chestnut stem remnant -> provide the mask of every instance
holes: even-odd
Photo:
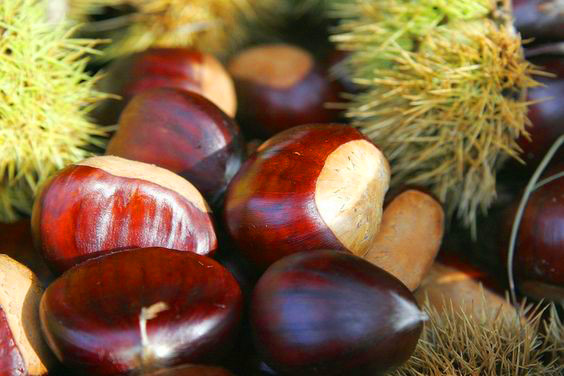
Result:
[[[142,351],[141,356],[141,366],[143,369],[146,363],[151,363],[151,360],[155,358],[155,352],[152,348],[148,337],[146,327],[147,321],[151,320],[157,317],[159,313],[169,309],[169,306],[164,302],[159,302],[154,304],[147,308],[143,307],[139,316],[139,326],[140,330]]]
[[[564,142],[564,134],[556,140],[547,153],[536,170],[526,187],[518,208],[512,228],[508,249],[507,264],[507,268],[509,287],[512,303],[517,306],[517,299],[513,269],[513,262],[515,254],[515,249],[518,230],[529,198],[534,191],[546,183],[546,179],[537,185],[537,183],[541,175],[557,151]]]

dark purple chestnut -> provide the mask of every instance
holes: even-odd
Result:
[[[523,156],[529,167],[534,168],[540,161],[555,140],[564,133],[564,56],[542,57],[532,59],[532,62],[541,67],[546,71],[556,75],[553,77],[536,77],[543,85],[528,90],[528,99],[536,102],[529,106],[528,116],[533,126],[526,129],[530,133],[531,141],[522,136],[518,141],[519,145],[524,151]],[[560,152],[559,156],[564,156],[564,152]]]
[[[558,301],[564,300],[564,178],[561,177],[541,187],[532,193],[526,206],[520,225],[516,243],[514,265],[519,286],[524,294],[539,299],[552,299]],[[515,201],[507,210],[504,226],[502,245],[502,252],[504,265],[506,264],[507,246],[519,201]],[[556,166],[555,170],[560,173],[564,172],[564,162]]]
[[[514,23],[518,31],[522,34],[524,38],[534,38],[538,40],[564,40],[564,3],[560,0],[512,0],[513,9]]]
[[[238,284],[227,270],[210,258],[191,253],[159,248],[143,248],[118,252],[86,261],[69,270],[49,286],[41,299],[40,314],[42,328],[49,345],[59,360],[68,367],[88,374],[107,375],[127,373],[156,368],[166,368],[189,363],[205,363],[217,361],[231,348],[237,333],[241,317],[242,297]]]
[[[194,49],[186,48],[152,48],[115,61],[110,65],[107,75],[101,80],[100,91],[119,95],[122,99],[107,99],[94,113],[99,123],[109,125],[117,123],[121,111],[134,96],[148,89],[163,87],[168,87],[189,90],[202,95],[214,103],[231,117],[235,116],[237,104],[233,81],[221,63],[213,56]]]
[[[284,44],[271,44],[257,46],[244,50],[231,59],[228,65],[228,70],[234,80],[239,103],[238,116],[241,125],[247,134],[261,138],[269,137],[281,131],[302,124],[335,122],[339,116],[339,111],[327,108],[327,103],[337,102],[339,89],[337,84],[329,78],[328,74],[314,59],[310,53],[296,46]]]
[[[179,174],[191,182],[204,196],[211,205],[217,206],[221,200],[227,185],[240,167],[245,157],[245,146],[238,125],[214,104],[199,94],[181,89],[169,88],[157,88],[144,91],[131,100],[120,117],[119,128],[109,143],[106,154],[157,165]]]
[[[420,311],[412,294],[399,280],[378,267],[356,256],[344,252],[328,250],[320,250],[291,255],[275,263],[263,274],[254,291],[251,306],[251,321],[256,349],[268,365],[281,374],[301,376],[320,375],[377,375],[400,365],[410,357],[418,341],[426,315]]]

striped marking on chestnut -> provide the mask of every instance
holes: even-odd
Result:
[[[51,268],[59,273],[87,259],[121,249],[158,246],[206,255],[212,255],[218,246],[209,207],[201,195],[188,181],[169,171],[152,165],[111,156],[102,156],[89,159],[61,170],[44,188],[35,204],[32,219],[33,234],[36,245]]]

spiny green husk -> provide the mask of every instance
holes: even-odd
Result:
[[[424,308],[430,319],[426,324],[421,338],[412,357],[401,367],[390,374],[394,376],[522,376],[558,376],[564,373],[564,326],[553,305],[548,310],[548,317],[542,318],[543,310],[538,307],[530,308],[521,307],[514,315],[504,314],[493,314],[485,308],[472,315],[452,304],[445,304],[445,309],[440,312],[427,304]],[[525,322],[524,316],[531,317]]]
[[[1,0],[0,5],[0,176],[0,222],[15,221],[21,213],[30,213],[34,195],[38,188],[52,173],[70,163],[83,159],[89,154],[83,147],[96,142],[95,137],[106,134],[102,129],[87,120],[86,115],[104,95],[92,89],[96,80],[85,73],[86,59],[85,54],[92,51],[95,41],[69,38],[72,30],[62,24],[51,24],[45,21],[45,2],[38,0]]]
[[[485,212],[496,196],[496,172],[508,157],[518,158],[520,150],[515,141],[522,134],[526,134],[527,115],[526,89],[537,84],[531,77],[537,71],[524,59],[520,37],[513,31],[508,1],[476,0],[335,0],[333,14],[343,19],[333,39],[341,49],[351,51],[350,68],[354,81],[365,90],[352,98],[347,113],[354,123],[382,148],[390,161],[393,174],[392,185],[414,184],[429,187],[447,207],[449,215],[456,214],[466,225],[474,227],[479,211]]]
[[[276,0],[70,0],[70,18],[85,22],[89,15],[101,13],[104,7],[132,7],[133,12],[101,21],[92,21],[82,29],[87,32],[101,32],[100,36],[111,39],[112,43],[105,46],[102,58],[109,59],[144,50],[152,46],[165,47],[195,47],[207,52],[224,55],[244,40],[247,34],[246,21],[256,18],[258,12],[272,4]]]

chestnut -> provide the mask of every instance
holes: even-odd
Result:
[[[564,40],[564,4],[559,0],[513,0],[512,3],[515,28],[527,39],[532,38],[539,40]]]
[[[32,216],[32,230],[36,247],[41,253],[49,266],[56,272],[62,272],[81,261],[119,249],[159,246],[211,256],[218,246],[210,209],[205,200],[193,185],[181,177],[160,167],[112,156],[99,156],[90,158],[59,171],[44,187],[35,201]]]
[[[34,248],[31,226],[29,218],[25,218],[13,223],[0,223],[0,250],[8,256],[29,268],[37,277],[43,286],[47,285],[55,279],[55,276],[49,268],[40,254]]]
[[[417,300],[421,305],[426,302],[438,312],[445,312],[452,306],[461,308],[466,314],[481,317],[483,313],[493,316],[501,314],[509,318],[515,317],[518,313],[512,304],[496,291],[483,284],[488,280],[487,273],[469,264],[452,266],[442,262],[434,262],[415,294]]]
[[[268,140],[248,159],[229,185],[225,200],[224,217],[227,230],[240,251],[259,268],[264,268],[284,256],[297,252],[327,248],[345,250],[357,255],[365,255],[378,232],[382,211],[383,198],[388,188],[390,176],[390,167],[382,152],[357,130],[351,127],[337,124],[314,124],[295,127],[280,133]]]
[[[157,88],[144,91],[133,98],[125,108],[120,118],[119,127],[108,146],[106,154],[118,156],[133,160],[154,164],[172,171],[189,180],[204,196],[212,206],[218,206],[227,185],[240,167],[245,157],[245,147],[239,128],[231,118],[226,115],[215,105],[201,95],[181,89],[169,88]]]
[[[339,118],[339,112],[326,107],[326,103],[337,102],[339,89],[337,84],[330,79],[328,73],[316,62],[310,53],[296,46],[284,44],[270,44],[252,47],[242,51],[229,61],[227,68],[234,80],[239,103],[238,116],[244,131],[255,137],[269,137],[281,131],[298,125],[310,123],[323,123],[335,121]]]
[[[564,178],[560,177],[542,186],[532,193],[526,205],[518,231],[515,248],[515,254],[513,263],[519,286],[524,294],[539,299],[552,299],[558,301],[564,300]],[[506,211],[502,245],[502,253],[505,266],[511,228],[514,222],[516,209],[519,203],[520,197]],[[562,174],[564,170],[564,163],[561,163],[554,169]]]
[[[414,350],[420,336],[426,315],[420,311],[412,294],[399,280],[378,267],[358,257],[344,252],[329,250],[320,250],[291,255],[275,263],[263,274],[254,291],[251,306],[251,322],[256,348],[267,364],[280,374],[301,376],[320,375],[376,375],[398,366],[407,360]]]
[[[107,125],[116,124],[122,110],[133,96],[151,88],[168,87],[183,89],[195,92],[205,97],[214,103],[230,117],[235,117],[237,102],[233,81],[221,63],[212,55],[191,48],[151,48],[146,50],[115,61],[108,69],[107,75],[103,78],[100,84],[100,91],[119,95],[121,99],[114,98],[106,100],[94,113],[99,123]]]
[[[384,209],[380,229],[364,258],[393,275],[401,281],[412,291],[416,289],[431,267],[439,251],[444,232],[444,212],[439,202],[429,195],[421,191],[413,189],[409,189],[397,195]]]
[[[143,248],[121,251],[86,261],[68,270],[47,288],[41,300],[40,313],[42,328],[49,345],[59,360],[68,367],[90,374],[102,375],[123,374],[169,367],[189,363],[205,363],[217,361],[230,350],[238,331],[242,307],[242,297],[238,284],[228,271],[213,259],[192,253],[160,248]]]
[[[530,140],[523,136],[518,139],[518,144],[523,150],[523,156],[529,168],[534,169],[551,146],[560,135],[564,134],[564,106],[561,101],[564,96],[564,56],[559,56],[555,57],[539,57],[531,60],[534,64],[541,66],[546,71],[555,75],[555,77],[538,77],[537,80],[544,85],[532,88],[528,90],[528,98],[532,103],[529,107],[528,116],[531,122],[531,127],[526,129],[530,134]],[[560,151],[559,158],[564,158],[564,152]]]
[[[39,319],[38,308],[43,289],[34,273],[23,265],[4,254],[0,254],[0,375],[13,376],[27,375],[31,376],[46,375],[53,364],[54,359],[42,336]]]

